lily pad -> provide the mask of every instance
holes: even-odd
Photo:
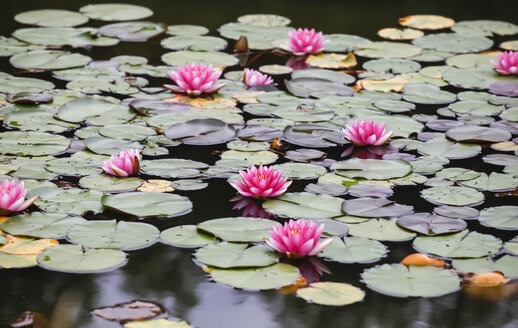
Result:
[[[171,52],[165,54],[161,56],[162,61],[168,65],[184,65],[194,63],[202,63],[208,65],[210,64],[214,66],[232,66],[238,63],[238,59],[231,55],[221,52],[209,51],[205,52],[187,51],[177,51]]]
[[[104,21],[121,21],[136,20],[146,18],[154,14],[150,9],[145,7],[131,4],[90,4],[80,8],[79,11],[83,14],[87,16],[92,19]]]
[[[182,143],[192,145],[210,145],[224,143],[234,138],[235,136],[235,131],[234,127],[222,121],[215,119],[198,119],[196,120],[192,120],[182,123],[174,124],[165,131],[165,135],[169,138],[175,140],[180,140]]]
[[[401,160],[382,160],[366,159],[355,158],[335,163],[330,167],[337,174],[349,178],[361,178],[373,180],[383,180],[393,178],[403,177],[411,172],[411,166],[408,162]]]
[[[416,46],[427,49],[433,49],[439,51],[444,51],[458,53],[478,52],[489,49],[493,45],[493,41],[484,37],[476,36],[472,36],[454,33],[438,33],[424,36],[413,40],[412,43]]]
[[[87,221],[81,217],[75,216],[68,216],[67,214],[51,213],[44,213],[34,212],[29,214],[16,216],[11,218],[0,225],[1,229],[13,235],[19,235],[42,238],[60,239],[65,238],[67,231],[71,227]]]
[[[106,192],[113,192],[132,191],[136,189],[143,184],[143,180],[133,177],[118,177],[110,176],[106,174],[96,174],[82,177],[78,182],[81,187],[88,189],[101,191]]]
[[[97,191],[86,191],[76,188],[71,188],[66,190],[54,187],[41,187],[30,190],[36,195],[40,195],[40,198],[33,203],[41,209],[50,213],[65,213],[79,215],[91,211],[95,213],[98,213],[102,211],[102,206],[100,201],[103,194]]]
[[[219,269],[215,268],[210,271],[211,277],[217,282],[239,288],[249,290],[261,290],[274,289],[295,283],[299,276],[299,270],[295,267],[291,265],[282,263],[278,263],[271,266],[253,269]]]
[[[452,266],[457,270],[463,273],[467,273],[471,272],[476,273],[487,273],[495,271],[499,271],[503,273],[505,277],[514,278],[518,278],[518,257],[508,255],[504,255],[504,256],[496,260],[494,260],[488,257],[487,258],[471,259],[457,259],[452,262]]]
[[[421,54],[422,49],[406,43],[399,42],[377,41],[378,42],[363,43],[355,46],[355,53],[360,56],[371,58],[406,58],[415,56]]]
[[[99,28],[99,33],[106,36],[111,37],[117,38],[123,41],[134,42],[143,42],[160,34],[164,32],[165,29],[163,25],[150,22],[136,21],[128,22],[117,23],[105,25]]]
[[[342,203],[342,210],[349,215],[365,217],[398,217],[409,213],[414,210],[412,206],[398,204],[385,198],[378,198],[365,197],[346,200]]]
[[[499,229],[510,230],[518,230],[518,206],[497,206],[495,207],[487,208],[481,211],[479,215],[479,220],[481,224]]]
[[[197,229],[196,225],[181,225],[183,226],[178,226],[167,229],[161,232],[160,237],[161,241],[164,243],[179,247],[199,247],[214,243],[218,241],[218,239],[203,232]]]
[[[88,17],[76,12],[66,10],[52,9],[43,9],[39,10],[34,10],[23,12],[18,14],[13,18],[18,22],[24,24],[34,25],[46,27],[68,27],[82,25],[88,21]]]
[[[242,217],[237,217],[235,218],[223,218],[210,220],[202,222],[197,225],[197,228],[203,232],[206,232],[225,241],[232,242],[261,242],[266,238],[270,238],[269,230],[273,228],[277,223],[274,221],[265,219]]]
[[[342,239],[334,236],[333,242],[322,251],[318,256],[342,263],[370,263],[375,262],[385,256],[388,251],[386,246],[376,240],[358,237],[343,237]]]
[[[196,177],[200,175],[200,170],[208,168],[208,164],[191,160],[174,158],[165,158],[167,159],[145,160],[141,161],[141,169],[143,173],[166,178],[185,178]]]
[[[37,260],[39,265],[43,268],[48,270],[72,273],[87,273],[104,272],[118,268],[126,263],[126,254],[120,250],[108,249],[93,249],[85,250],[79,245],[59,245],[45,251],[38,255]]]
[[[158,229],[152,225],[140,222],[131,222],[111,220],[97,220],[93,221],[88,221],[71,227],[67,233],[67,239],[71,242],[89,248],[99,248],[129,250],[133,250],[143,248],[148,246],[155,242],[158,238],[160,233]]]
[[[371,219],[367,221],[348,225],[350,229],[349,234],[353,236],[384,241],[405,241],[413,239],[416,235],[415,233],[400,228],[396,223],[396,218],[391,219]]]
[[[491,235],[490,235],[465,230],[451,235],[430,237],[426,236],[417,237],[414,241],[414,246],[418,251],[449,258],[473,258],[487,256],[498,252],[502,246],[501,240]]]
[[[446,234],[464,230],[467,226],[466,222],[460,219],[453,219],[433,214],[425,213],[415,213],[402,216],[397,219],[397,224],[409,230],[428,235]]]
[[[484,201],[484,195],[480,192],[470,188],[449,186],[437,186],[439,187],[434,187],[423,190],[421,194],[423,198],[435,204],[447,205],[460,206],[472,205],[476,205]]]
[[[192,207],[191,201],[186,197],[174,194],[154,192],[132,192],[128,193],[125,193],[113,195],[105,195],[101,200],[104,207],[111,210],[139,217],[146,217],[163,216],[170,217],[182,215],[191,211]]]
[[[84,66],[92,60],[90,57],[84,55],[55,50],[36,50],[33,51],[22,53],[12,56],[9,61],[14,67],[23,69],[46,70],[65,69]]]
[[[299,193],[287,193],[277,197],[278,198],[268,200],[263,203],[263,208],[267,210],[272,214],[281,215],[292,218],[329,218],[343,215],[341,208],[341,204],[343,199],[326,195],[317,195],[305,192]]]
[[[8,131],[0,133],[0,154],[8,154],[24,156],[39,156],[62,153],[70,146],[70,140],[60,135],[55,135],[39,132],[24,132]]]
[[[362,274],[362,278],[368,287],[376,291],[390,296],[403,297],[437,297],[457,291],[460,287],[460,279],[451,271],[436,267],[430,266],[418,266],[412,265],[407,267],[402,264],[383,264],[383,265],[365,270]]]
[[[360,289],[349,284],[333,282],[317,282],[312,284],[308,287],[297,290],[297,295],[309,302],[317,304],[333,306],[342,306],[352,304],[363,300],[365,293]]]
[[[270,247],[263,245],[258,245],[250,247],[247,244],[223,242],[216,244],[211,244],[199,249],[194,255],[196,259],[204,264],[224,269],[246,267],[263,267],[271,265],[278,262],[279,256]]]

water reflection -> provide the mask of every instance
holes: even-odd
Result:
[[[236,195],[238,196],[233,197],[228,201],[237,203],[231,208],[234,210],[242,210],[241,216],[246,217],[253,217],[267,219],[271,217],[278,217],[271,214],[262,208],[261,201],[249,197],[245,197],[241,195]]]

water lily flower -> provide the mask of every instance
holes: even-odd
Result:
[[[329,41],[324,39],[322,32],[316,32],[315,29],[308,30],[307,28],[304,29],[300,28],[299,29],[290,31],[288,34],[289,38],[289,42],[281,47],[297,55],[302,55],[316,53],[320,52],[324,49],[324,45]]]
[[[221,88],[226,84],[222,83],[216,83],[223,71],[213,69],[212,65],[206,65],[202,63],[198,64],[193,63],[178,67],[177,71],[170,71],[169,74],[171,78],[177,85],[165,85],[163,86],[175,92],[184,93],[193,96],[197,96],[203,93],[213,93]]]
[[[275,250],[280,253],[284,253],[291,258],[301,258],[305,256],[312,256],[318,254],[333,241],[330,237],[319,243],[319,241],[324,228],[324,223],[318,226],[314,221],[301,219],[295,221],[290,219],[289,223],[284,223],[284,227],[280,224],[275,225],[270,231],[271,238],[265,239],[266,243]]]
[[[287,178],[282,179],[282,170],[274,170],[273,167],[261,166],[258,168],[252,166],[245,171],[238,171],[243,181],[235,180],[230,183],[238,192],[244,196],[259,198],[261,199],[269,197],[275,197],[285,192],[292,181],[288,181]]]
[[[29,207],[39,196],[35,196],[27,200],[25,198],[28,189],[24,189],[24,183],[20,182],[18,185],[14,180],[10,181],[6,179],[0,186],[0,215],[5,216],[12,212],[16,212],[21,211]]]
[[[249,87],[251,87],[259,85],[266,85],[273,84],[273,79],[269,76],[270,75],[264,74],[256,70],[252,69],[245,68],[244,71],[243,82]]]
[[[140,167],[140,162],[141,156],[138,150],[134,149],[135,150],[121,151],[119,155],[112,155],[110,159],[105,161],[102,166],[102,169],[108,174],[117,176],[121,177],[125,177],[138,174]]]
[[[351,141],[354,145],[358,146],[373,145],[378,146],[386,143],[393,133],[392,131],[386,131],[384,123],[375,123],[371,120],[363,121],[359,122],[355,120],[351,122],[351,125],[347,124],[346,127],[342,129],[347,139]]]
[[[498,57],[497,61],[491,60],[491,61],[494,66],[495,70],[499,73],[503,75],[509,75],[513,74],[518,75],[518,51],[515,52],[513,51],[506,52],[498,54]]]

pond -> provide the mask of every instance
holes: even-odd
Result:
[[[504,50],[518,50],[517,2],[513,1],[259,1],[204,1],[177,3],[165,0],[123,1],[105,8],[102,1],[8,1],[2,2],[0,50],[0,178],[25,182],[29,197],[40,196],[28,207],[0,217],[0,279],[4,282],[0,326],[15,327],[383,327],[518,327],[518,235],[518,74],[498,74],[492,64]],[[275,252],[264,241],[275,224],[301,218],[324,226],[322,241],[333,241],[318,255],[296,258]],[[241,178],[238,172],[257,164],[271,165],[292,182],[284,194],[264,200],[240,195],[232,185]],[[167,74],[193,62],[212,64],[223,88],[200,94],[174,93],[180,84]],[[380,122],[392,133],[386,145],[355,146],[341,129],[357,120]],[[298,27],[316,28],[327,41],[322,52],[295,56],[288,44],[288,33]],[[101,167],[113,154],[138,148],[143,158],[129,157],[131,178],[107,175]],[[274,84],[252,86],[242,83],[245,66],[269,74]],[[292,229],[287,238],[295,238],[301,230]],[[58,8],[72,12],[35,11]]]

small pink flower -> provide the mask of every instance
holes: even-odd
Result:
[[[265,74],[264,74],[256,70],[245,68],[244,71],[243,82],[249,87],[257,86],[258,85],[264,85],[273,84],[273,80],[269,75]]]
[[[292,181],[287,181],[287,178],[282,179],[282,170],[274,171],[273,167],[263,167],[262,165],[257,168],[253,165],[245,171],[238,171],[243,181],[235,180],[230,183],[239,193],[245,196],[250,197],[260,198],[275,197],[285,192]]]
[[[325,241],[319,242],[321,236],[324,228],[323,224],[318,226],[315,222],[310,220],[306,221],[302,219],[295,221],[291,220],[287,223],[284,223],[284,227],[280,224],[275,225],[270,231],[271,238],[265,239],[265,242],[279,253],[284,253],[291,258],[301,258],[305,256],[312,256],[317,254],[320,252],[332,242],[332,238],[327,238]]]
[[[299,29],[290,31],[288,34],[289,38],[289,42],[281,47],[284,49],[290,51],[296,55],[302,55],[316,53],[320,52],[324,49],[324,45],[329,41],[324,39],[322,32],[317,32],[313,29],[309,30],[307,28],[303,29],[299,28]]]
[[[359,122],[355,120],[351,122],[351,125],[347,124],[345,128],[342,129],[347,139],[349,139],[353,144],[357,146],[374,145],[376,146],[384,144],[392,135],[392,131],[386,132],[384,123],[377,124],[370,120]]]
[[[28,191],[24,187],[23,181],[18,184],[14,181],[4,180],[0,187],[0,215],[5,216],[12,212],[16,212],[21,211],[29,207],[39,196],[35,196],[25,201],[25,197]]]
[[[222,72],[221,70],[213,70],[212,65],[206,65],[202,63],[198,64],[193,63],[178,67],[177,71],[173,71],[169,72],[170,78],[178,85],[165,85],[163,86],[175,92],[186,93],[189,95],[196,96],[205,93],[212,93],[218,90],[224,86],[224,83],[216,83]]]
[[[498,54],[498,61],[490,60],[494,66],[495,70],[499,73],[503,75],[509,75],[513,74],[518,75],[518,51],[515,52],[511,51],[507,52]]]
[[[103,163],[102,168],[107,174],[113,175],[121,177],[125,177],[138,174],[140,167],[140,162],[141,156],[138,150],[133,150],[123,151],[118,155],[114,155],[108,160]]]

